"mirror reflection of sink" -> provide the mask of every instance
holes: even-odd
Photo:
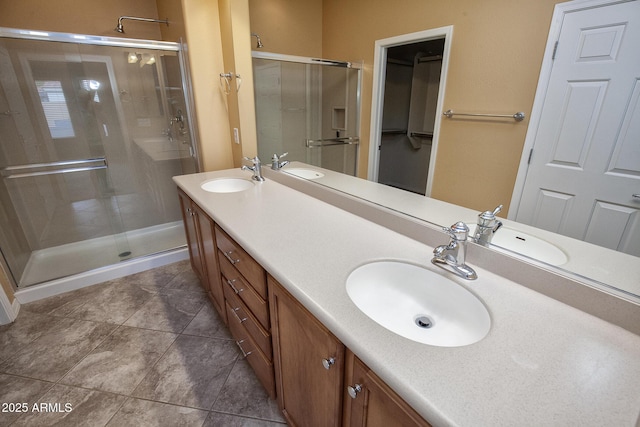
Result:
[[[366,264],[354,270],[347,279],[346,286],[348,295],[360,310],[374,321],[392,332],[414,341],[435,346],[454,347],[472,344],[484,338],[489,331],[491,323],[489,313],[481,301],[470,292],[451,280],[425,268],[407,263],[391,261],[383,261]]]
[[[227,193],[238,192],[250,189],[254,186],[253,182],[245,179],[237,178],[219,178],[206,181],[201,184],[201,188],[206,191],[216,193]]]
[[[559,248],[553,244],[529,234],[525,233],[506,227],[501,227],[492,237],[491,243],[495,245],[552,265],[558,266],[564,264],[568,261],[567,255]]]
[[[323,177],[324,173],[312,169],[300,168],[292,168],[290,169],[282,169],[287,173],[306,179],[315,179]]]

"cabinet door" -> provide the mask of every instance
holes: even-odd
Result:
[[[335,337],[279,284],[269,275],[269,300],[271,313],[277,395],[278,403],[290,426],[319,426],[324,427],[341,425],[342,393],[345,348],[341,342]]]
[[[203,266],[196,217],[197,213],[194,209],[195,204],[191,200],[185,193],[180,190],[178,190],[179,197],[185,230],[190,257],[192,267],[200,279],[201,283],[205,283],[206,277],[206,271]]]
[[[345,383],[345,399],[344,422],[345,427],[430,427],[429,424],[350,351],[348,350],[346,358]]]
[[[201,253],[202,262],[206,269],[207,279],[204,284],[211,297],[214,306],[226,324],[226,310],[224,306],[224,299],[219,264],[218,266],[217,249],[214,232],[215,223],[200,207],[194,204],[201,242],[201,246],[202,254]]]

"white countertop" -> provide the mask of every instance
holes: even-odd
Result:
[[[636,426],[640,412],[640,337],[616,326],[474,266],[479,276],[476,281],[466,281],[431,265],[432,248],[392,231],[270,180],[260,183],[246,191],[222,194],[206,192],[199,187],[205,180],[222,177],[250,177],[250,173],[235,169],[175,177],[175,182],[251,255],[349,348],[434,426],[541,426]],[[465,347],[445,348],[416,343],[389,332],[358,310],[346,293],[345,282],[350,272],[360,265],[376,260],[399,260],[420,265],[446,276],[472,292],[486,305],[491,316],[491,331],[482,341]]]

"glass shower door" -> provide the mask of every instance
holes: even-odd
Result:
[[[295,160],[352,175],[356,175],[359,143],[359,102],[360,70],[345,62],[316,60],[278,55],[272,58],[259,57],[259,53],[254,53],[253,63],[258,143],[258,154],[261,159],[270,159],[274,153],[288,152],[287,160]]]
[[[53,34],[54,41],[20,37],[21,31],[0,28],[0,207],[0,248],[17,286],[23,287],[103,267],[115,265],[122,261],[173,250],[186,244],[176,189],[171,176],[197,172],[197,165],[179,51],[177,43],[100,38],[99,43],[92,43],[92,36]]]
[[[104,266],[106,261],[115,262],[128,257],[130,252],[113,186],[105,146],[117,144],[121,138],[113,97],[110,93],[108,71],[103,63],[77,61],[77,54],[71,61],[67,55],[31,51],[19,57],[22,72],[16,73],[16,67],[3,67],[3,71],[14,71],[3,78],[0,103],[5,114],[0,122],[0,133],[3,137],[0,164],[4,187],[12,204],[4,207],[20,222],[22,234],[12,230],[12,237],[3,239],[19,245],[20,250],[3,250],[16,282],[25,286]]]

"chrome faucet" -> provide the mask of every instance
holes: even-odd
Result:
[[[280,159],[288,155],[288,152],[285,152],[285,153],[279,156],[277,154],[273,154],[272,160],[272,164],[271,169],[275,170],[279,170],[286,165],[289,164],[289,161],[280,161]]]
[[[243,170],[248,170],[253,171],[253,174],[252,179],[256,181],[263,181],[265,180],[263,176],[262,175],[261,167],[261,163],[258,157],[257,156],[253,158],[245,157],[244,156],[244,160],[251,161],[253,164],[253,166],[248,166],[244,165],[240,168]]]
[[[477,278],[477,274],[472,268],[465,264],[467,245],[467,239],[469,232],[468,226],[463,222],[458,222],[449,227],[444,227],[443,231],[447,232],[451,238],[450,242],[446,245],[440,245],[433,250],[434,256],[432,259],[432,263],[444,269],[452,272],[468,280],[473,280]]]
[[[491,242],[493,235],[503,224],[495,217],[502,209],[504,205],[499,205],[492,211],[487,211],[483,212],[478,215],[478,220],[474,235],[473,236],[477,243],[484,245],[486,245]]]

